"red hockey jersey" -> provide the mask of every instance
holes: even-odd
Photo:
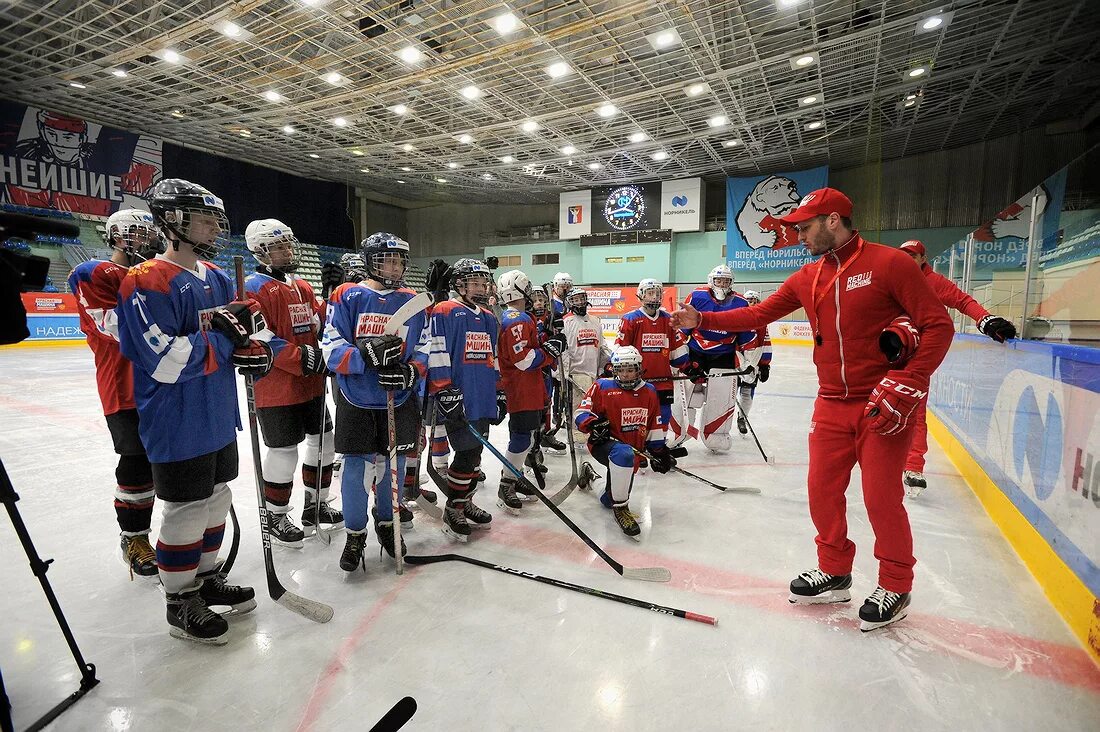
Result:
[[[612,437],[641,451],[657,449],[665,445],[665,432],[659,421],[660,411],[659,399],[654,386],[643,381],[633,389],[624,389],[612,378],[597,379],[581,401],[574,421],[581,431],[587,433],[591,423],[602,416],[610,422]]]
[[[615,342],[616,348],[620,346],[634,346],[642,355],[643,376],[648,379],[669,378],[672,374],[672,367],[677,367],[687,363],[689,356],[688,343],[685,335],[679,330],[672,327],[669,314],[661,308],[656,317],[649,317],[641,308],[625,315],[622,319],[619,334]],[[657,381],[654,385],[658,391],[672,391],[673,381]]]
[[[508,413],[543,410],[547,404],[547,396],[542,370],[543,366],[554,365],[555,361],[541,348],[536,323],[530,314],[508,307],[502,315],[498,345],[498,354],[502,387],[506,395]]]
[[[96,369],[97,386],[104,415],[135,408],[132,364],[120,353],[117,313],[119,287],[127,272],[127,268],[109,261],[90,260],[77,266],[69,276],[68,283],[78,302],[80,328],[93,352]]]

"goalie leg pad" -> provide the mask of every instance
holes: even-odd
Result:
[[[702,409],[702,436],[704,444],[711,450],[728,450],[730,445],[729,434],[735,414],[735,392],[737,384],[735,377],[710,377],[707,382],[705,402]]]

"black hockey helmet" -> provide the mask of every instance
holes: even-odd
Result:
[[[455,262],[451,267],[450,287],[465,299],[479,306],[487,306],[489,301],[488,286],[492,285],[492,274],[485,262],[471,258],[462,258]],[[486,294],[468,298],[465,294],[466,284],[473,279],[482,280],[487,286]]]
[[[197,256],[209,259],[216,255],[222,246],[219,240],[229,236],[230,228],[222,200],[200,185],[178,178],[161,179],[152,189],[148,203],[154,222],[172,243],[173,248],[177,249],[181,240],[191,245]],[[218,228],[217,233],[212,230],[199,233],[191,231],[197,217],[211,218]]]
[[[403,285],[403,277],[409,261],[410,246],[406,241],[395,235],[387,232],[376,232],[363,240],[360,245],[360,252],[370,278],[380,282],[387,287],[395,288]],[[396,259],[401,261],[401,273],[398,277],[386,276],[384,268],[386,261]]]

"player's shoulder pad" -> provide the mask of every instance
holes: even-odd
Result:
[[[534,323],[533,318],[527,312],[512,308],[509,308],[503,312],[501,320],[504,322],[510,322],[519,321],[524,322],[528,321]],[[492,311],[486,311],[492,316]]]
[[[639,388],[641,390],[651,392],[655,397],[659,396],[655,386],[651,383],[643,380]]]
[[[206,260],[199,260],[206,268],[212,271],[217,271],[219,272],[223,270],[213,262]]]
[[[170,292],[172,280],[179,274],[180,270],[173,264],[155,259],[150,259],[130,267],[120,286],[130,292],[138,289],[166,294]]]
[[[357,296],[362,289],[357,283],[346,282],[340,285],[331,293],[330,302],[338,302],[345,301],[348,295]]]
[[[416,296],[417,294],[415,290],[411,288],[407,287],[399,287],[394,291],[403,294],[407,294],[411,296]]]
[[[464,305],[454,300],[449,299],[434,305],[432,312],[433,316],[438,315],[446,316],[457,309],[461,311],[466,309]]]

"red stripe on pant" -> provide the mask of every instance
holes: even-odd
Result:
[[[266,502],[272,505],[281,507],[289,504],[293,486],[293,482],[287,483],[274,483],[264,480],[264,494]]]
[[[915,561],[910,523],[903,502],[902,474],[911,436],[908,431],[892,436],[879,435],[867,428],[868,421],[862,417],[866,399],[837,400],[820,398],[816,399],[809,437],[809,459],[808,488],[810,515],[818,533],[816,538],[819,566],[825,573],[841,575],[851,573],[857,546],[848,538],[845,495],[854,465],[860,464],[865,507],[875,535],[874,555],[879,561],[879,584],[887,590],[902,593],[911,591]]]
[[[912,440],[905,466],[905,470],[923,473],[925,465],[925,457],[928,449],[926,416],[927,402],[922,401],[910,418],[910,426],[908,432],[912,433]]]

